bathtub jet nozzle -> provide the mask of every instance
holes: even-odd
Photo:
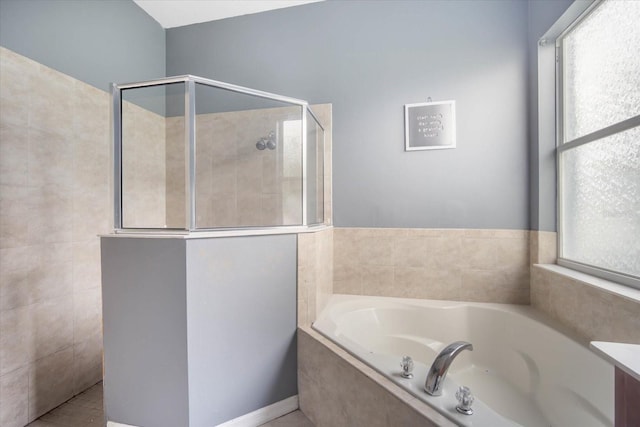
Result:
[[[464,341],[458,341],[449,345],[442,350],[435,359],[430,369],[425,382],[425,391],[432,396],[438,396],[442,394],[441,388],[446,376],[449,367],[455,358],[464,350],[473,350],[472,344]]]

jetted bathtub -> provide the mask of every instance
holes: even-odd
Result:
[[[313,328],[459,425],[491,427],[507,426],[548,427],[567,427],[612,426],[614,409],[614,367],[597,356],[585,346],[559,331],[559,327],[528,306],[339,295],[333,295],[325,309],[314,323]],[[439,351],[454,341],[467,341],[473,344],[473,351],[462,351],[452,363],[444,383],[442,396],[430,396],[423,389],[428,370]],[[463,385],[469,387],[475,397],[473,416],[457,413],[455,393]],[[414,361],[413,379],[405,379],[400,375],[403,356],[410,356]]]

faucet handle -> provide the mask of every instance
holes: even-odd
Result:
[[[413,378],[413,374],[412,373],[414,367],[414,363],[411,357],[409,356],[404,356],[402,360],[401,366],[402,370],[401,375],[405,378],[409,378],[407,379]]]
[[[474,397],[471,393],[470,389],[465,386],[461,386],[458,390],[455,395],[459,403],[456,407],[456,410],[461,413],[467,415],[473,415],[473,410],[471,407],[474,401]]]

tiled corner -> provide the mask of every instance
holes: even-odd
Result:
[[[531,231],[530,248],[530,264],[555,264],[557,257],[557,232],[537,231]]]
[[[67,348],[67,349],[54,353],[32,363],[29,369],[29,421],[33,420],[57,406],[61,403],[69,399],[74,396],[73,385],[73,348]]]
[[[80,393],[101,380],[103,375],[102,364],[102,334],[101,331],[73,345],[73,351],[74,353],[73,386],[74,395]]]
[[[44,427],[67,426],[100,427],[104,425],[103,394],[102,383],[98,383],[72,399],[42,416],[37,420],[26,427]]]

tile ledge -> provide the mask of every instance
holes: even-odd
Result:
[[[534,266],[580,282],[604,292],[623,298],[635,303],[640,303],[640,290],[624,285],[600,278],[555,264],[534,264]]]

